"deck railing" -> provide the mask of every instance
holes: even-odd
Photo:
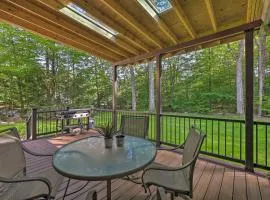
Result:
[[[161,116],[161,143],[164,144],[174,146],[183,143],[188,134],[189,128],[194,125],[203,132],[206,133],[207,136],[202,147],[202,153],[224,159],[240,163],[245,163],[245,121],[237,119],[230,119],[207,117],[185,116],[186,115],[169,114],[163,113]],[[270,122],[264,122],[254,121],[254,165],[261,168],[270,169]],[[61,127],[55,116],[56,112],[60,112],[58,110],[42,111],[36,110],[36,136],[39,137],[45,135],[54,134],[61,131]],[[156,138],[156,113],[118,110],[116,113],[117,117],[117,125],[119,129],[122,115],[138,115],[149,116],[149,126],[148,139],[155,140]],[[90,109],[95,122],[95,126],[99,126],[108,122],[112,123],[112,110],[106,109]],[[69,120],[69,124],[76,124],[77,120]],[[87,119],[84,119],[83,124],[87,126]]]

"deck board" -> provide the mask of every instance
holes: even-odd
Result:
[[[245,200],[249,198],[247,198],[246,181],[246,177],[244,172],[235,171],[234,186],[234,188],[233,199],[238,200]]]
[[[269,199],[270,193],[270,184],[268,179],[231,168],[199,159],[196,164],[193,182],[194,194],[193,199],[198,200],[217,199],[221,200],[236,199],[250,199],[255,200],[260,199],[265,200]],[[112,199],[125,200],[142,200],[147,199],[148,195],[144,191],[143,187],[122,179],[114,179],[112,182]],[[65,144],[81,138],[88,137],[93,134],[93,133],[76,136],[67,136],[67,135],[50,138],[41,139],[33,141],[24,142],[25,146],[33,151],[40,153],[53,153],[58,148]],[[27,173],[31,175],[37,175],[44,170],[52,167],[51,163],[52,161],[51,157],[37,157],[26,154],[27,164]],[[84,200],[89,190],[96,190],[98,193],[98,199],[106,200],[106,182],[102,181],[92,181],[83,190],[67,197],[66,200]],[[155,161],[166,165],[177,166],[181,163],[182,156],[180,154],[164,151],[159,151]],[[68,193],[75,191],[81,187],[86,181],[71,180],[70,186],[68,190]],[[65,178],[60,188],[56,197],[56,200],[62,199],[68,179]],[[153,196],[155,196],[155,187],[152,187]],[[175,199],[182,200],[186,198],[178,197]]]
[[[226,168],[224,172],[222,183],[219,194],[219,200],[223,200],[232,199],[233,197],[234,181],[234,171],[235,170]]]

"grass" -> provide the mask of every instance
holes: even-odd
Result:
[[[245,124],[240,122],[223,121],[203,119],[203,120],[190,118],[188,116],[184,117],[166,116],[162,116],[161,127],[161,141],[171,144],[182,144],[188,134],[189,128],[194,125],[207,135],[201,150],[211,153],[224,156],[228,158],[233,158],[239,160],[245,160]],[[270,122],[269,125],[254,125],[254,162],[261,165],[270,166]],[[112,120],[111,113],[104,111],[99,113],[95,116],[96,126]],[[151,139],[155,139],[156,125],[155,116],[150,114],[149,121],[149,130],[148,137]],[[117,120],[119,128],[121,119],[121,113],[118,113]],[[240,119],[236,117],[232,119]],[[122,114],[128,114],[127,112]]]
[[[25,121],[23,121],[19,122],[6,124],[1,124],[0,127],[0,132],[5,129],[15,127],[17,128],[19,132],[21,137],[24,138],[26,138],[26,125]]]

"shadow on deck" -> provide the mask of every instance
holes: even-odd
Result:
[[[219,199],[246,199],[255,200],[259,199],[266,200],[270,198],[270,183],[268,179],[252,174],[247,173],[240,170],[199,159],[197,162],[194,177],[194,195],[193,199],[197,200],[206,199],[212,200]],[[54,137],[40,139],[33,141],[27,141],[23,144],[32,150],[41,153],[52,153],[63,145],[72,141],[92,135],[96,134],[92,132],[88,132],[88,133],[76,136],[65,135]],[[139,185],[120,179],[116,179],[112,181],[112,199],[134,200],[138,199],[146,199],[149,194],[145,194],[143,188]],[[38,175],[43,170],[51,167],[52,157],[35,157],[27,154],[27,173],[34,175]],[[64,199],[70,200],[72,199],[77,200],[84,199],[88,190],[93,189],[98,192],[98,199],[106,199],[106,182],[102,181],[94,181],[89,183],[87,187],[75,194],[69,196]],[[172,166],[177,166],[181,161],[182,156],[180,154],[162,151],[157,154],[156,162],[158,162]],[[68,193],[75,191],[84,185],[85,181],[72,180],[68,189]],[[55,199],[62,199],[63,194],[67,183],[67,179],[65,179]],[[181,196],[175,199],[182,199]]]

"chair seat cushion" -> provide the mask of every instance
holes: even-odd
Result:
[[[154,185],[163,187],[168,190],[176,191],[181,192],[189,192],[189,182],[186,176],[185,175],[183,170],[170,171],[166,171],[166,169],[173,169],[170,167],[168,167],[160,164],[154,163],[147,168],[150,168],[155,167],[162,168],[162,170],[153,170],[151,169],[147,170],[143,176],[143,180],[144,184],[149,185]]]

